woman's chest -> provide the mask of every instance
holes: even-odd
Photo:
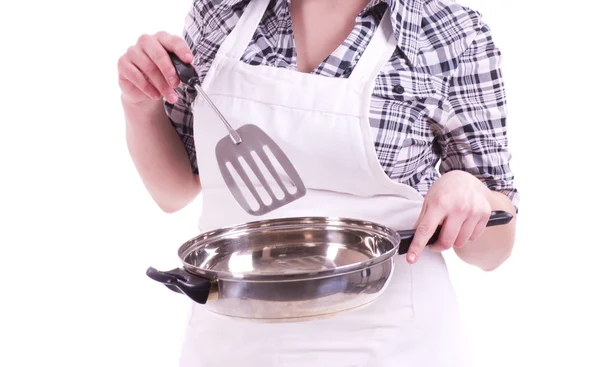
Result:
[[[435,137],[435,111],[441,100],[440,95],[441,81],[425,72],[410,67],[400,51],[396,49],[392,56],[383,66],[375,80],[369,102],[369,120],[374,148],[384,171],[392,178],[402,181],[408,180],[420,171],[427,170],[436,162]],[[270,16],[267,12],[240,60],[250,65],[260,65],[297,71],[297,50],[289,18]],[[377,27],[374,21],[366,19],[357,23],[345,40],[313,70],[311,74],[334,78],[347,78],[351,75],[372,38]],[[212,57],[217,50],[214,45],[219,45],[231,30],[223,28],[217,31],[206,32],[199,49],[202,62],[200,66],[208,69]],[[332,89],[329,93],[339,93]]]

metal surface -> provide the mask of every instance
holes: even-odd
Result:
[[[291,162],[279,146],[263,131],[255,125],[243,125],[236,130],[243,141],[239,144],[233,144],[230,138],[226,136],[218,142],[215,148],[215,152],[219,168],[227,186],[237,202],[246,212],[252,215],[259,216],[281,207],[302,197],[306,194],[306,189],[298,173]],[[249,175],[254,175],[260,184],[254,184]],[[277,170],[274,163],[279,164],[281,175]],[[237,182],[234,175],[238,177]]]
[[[394,268],[393,257],[397,248],[398,238],[396,233],[378,225],[366,222],[331,218],[290,218],[254,222],[206,233],[187,242],[180,248],[179,255],[187,272],[214,280],[210,296],[204,307],[215,313],[226,316],[264,322],[285,322],[302,321],[332,316],[340,312],[365,306],[381,295]]]
[[[265,132],[255,125],[244,125],[235,130],[228,122],[199,84],[194,84],[195,89],[202,97],[225,125],[228,131],[228,136],[220,140],[216,145],[215,152],[219,167],[226,184],[237,202],[245,211],[252,215],[260,216],[285,205],[302,197],[306,194],[306,189],[298,173],[291,162],[283,151]],[[283,173],[287,176],[285,182],[276,169],[273,162],[277,162]],[[260,183],[258,188],[252,181],[250,175],[256,177]],[[242,186],[248,190],[245,195],[242,191]],[[240,180],[236,182],[234,175],[238,176]],[[259,167],[259,162],[264,168]]]
[[[385,261],[396,253],[400,236],[394,231],[374,223],[358,220],[324,217],[299,217],[256,221],[207,232],[188,241],[180,247],[178,254],[187,271],[211,279],[221,279],[261,281],[286,281],[319,278],[361,270]]]
[[[220,315],[252,321],[267,322],[289,322],[315,320],[334,316],[339,313],[366,306],[378,298],[386,288],[394,267],[393,257],[388,260],[368,268],[330,277],[304,280],[275,282],[256,282],[228,280],[219,280],[212,298],[204,306],[207,310]]]
[[[194,87],[195,89],[202,97],[217,115],[222,122],[223,122],[227,129],[229,133],[231,139],[234,144],[240,144],[242,141],[242,139],[237,132],[229,123],[214,104],[208,95],[204,91],[199,84],[195,84]]]
[[[184,294],[214,313],[230,317],[262,322],[283,322],[302,321],[334,316],[338,313],[364,307],[379,297],[385,290],[394,269],[394,254],[405,253],[416,230],[396,231],[372,222],[341,218],[323,217],[300,217],[257,221],[207,232],[192,239],[181,246],[178,253],[183,263],[183,267],[164,272],[149,267],[147,275],[173,291]],[[492,213],[487,226],[503,225],[511,221],[512,215],[506,212],[498,211]],[[427,244],[434,243],[438,235],[434,235]]]
[[[183,62],[175,53],[168,51],[169,56],[182,83],[193,86],[203,99],[216,114],[226,127],[228,131],[228,135],[218,142],[215,151],[220,170],[227,186],[240,206],[248,213],[252,215],[262,215],[267,213],[302,197],[306,194],[306,189],[298,173],[289,159],[279,146],[263,131],[257,125],[244,125],[235,130],[219,110],[208,95],[202,88],[198,74],[193,66]],[[278,163],[281,169],[279,174],[273,163]],[[250,174],[257,178],[258,184],[252,182]],[[237,183],[233,175],[241,179]],[[246,195],[242,192],[243,188],[248,190]],[[263,166],[266,170],[261,170],[258,164]],[[270,176],[272,180],[265,177]]]

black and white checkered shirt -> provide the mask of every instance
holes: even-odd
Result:
[[[509,164],[511,156],[507,147],[506,122],[506,100],[500,65],[500,53],[493,41],[489,29],[478,12],[456,4],[451,0],[373,0],[357,17],[355,27],[343,44],[321,63],[313,73],[330,77],[345,78],[349,76],[372,36],[386,8],[390,6],[398,47],[377,78],[370,109],[370,119],[375,146],[381,165],[390,178],[413,187],[424,195],[439,175],[436,164],[442,174],[450,170],[465,170],[480,178],[490,189],[506,193],[518,208],[519,196]],[[194,62],[203,78],[208,70],[219,46],[234,26],[250,0],[195,0],[186,20],[183,35],[195,56]],[[273,0],[241,60],[249,64],[296,69],[296,56],[291,24],[289,0]],[[195,173],[197,168],[193,134],[193,119],[190,105],[196,95],[192,88],[177,89],[181,97],[175,105],[165,102],[167,114],[186,147]]]

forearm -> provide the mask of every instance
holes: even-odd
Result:
[[[126,123],[126,136],[129,152],[135,166],[145,186],[154,200],[163,211],[174,212],[188,205],[200,193],[200,184],[198,176],[193,173],[183,144],[168,120],[161,101],[153,101],[147,104],[141,105],[132,104],[122,100]]]
[[[507,196],[499,192],[490,191],[488,199],[492,210],[500,210],[509,212],[513,215],[513,219],[508,224],[499,226],[487,227],[483,233],[474,241],[466,243],[463,247],[454,249],[459,258],[468,263],[478,267],[486,271],[491,271],[495,269],[508,259],[512,251],[515,237],[516,219],[516,214],[514,206]]]

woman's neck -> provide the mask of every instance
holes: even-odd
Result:
[[[297,69],[301,72],[311,72],[337,48],[344,41],[355,26],[356,17],[366,6],[371,0],[290,0],[292,25],[297,57]]]

